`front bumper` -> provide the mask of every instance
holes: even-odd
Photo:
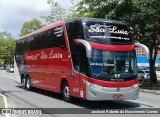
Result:
[[[136,84],[130,87],[105,87],[101,86],[91,83],[87,82],[86,85],[86,99],[89,100],[98,100],[96,101],[100,100],[98,101],[103,100],[124,100],[137,99],[139,95],[139,88],[138,84]]]

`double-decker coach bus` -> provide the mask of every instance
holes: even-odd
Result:
[[[136,45],[133,40],[129,29],[126,25],[122,23],[117,21],[100,19],[94,18],[76,18],[72,19],[61,21],[51,24],[31,33],[19,38],[16,42],[15,59],[14,67],[15,71],[15,78],[16,82],[21,83],[23,88],[29,90],[33,87],[35,87],[55,92],[62,93],[65,101],[71,101],[71,97],[77,97],[82,99],[91,100],[121,100],[136,99],[138,98],[139,90],[137,74],[137,69],[136,56],[135,49]],[[141,44],[137,44],[137,45],[145,48],[146,52],[148,52],[147,47]]]

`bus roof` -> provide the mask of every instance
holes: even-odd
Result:
[[[107,22],[119,24],[124,24],[120,21],[112,20],[107,19],[95,18],[74,18],[66,20],[65,19],[65,23],[66,23],[74,21],[93,21],[96,22],[94,21],[99,22]]]
[[[120,21],[112,20],[103,19],[99,18],[71,18],[73,19],[69,19],[56,22],[53,23],[43,27],[37,30],[23,36],[18,38],[19,41],[19,39],[23,39],[23,38],[31,36],[35,34],[43,32],[49,29],[53,28],[57,26],[62,25],[65,23],[67,23],[77,21],[83,21],[81,22],[86,21],[91,21],[102,22],[106,22],[118,24],[124,24]]]
[[[57,26],[62,25],[64,24],[64,20],[56,22],[55,22],[46,26],[43,27],[37,30],[23,36],[17,39],[20,40],[18,39],[23,39],[23,38],[31,36],[35,34],[43,32],[49,29],[53,28]]]

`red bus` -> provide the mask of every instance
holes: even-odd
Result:
[[[14,67],[15,71],[15,81],[22,84],[22,87],[29,90],[33,87],[35,87],[55,92],[62,93],[65,101],[71,101],[72,97],[77,97],[82,99],[91,100],[120,100],[137,99],[139,94],[139,90],[137,74],[137,68],[135,48],[136,46],[130,32],[129,28],[124,24],[118,21],[109,20],[93,18],[75,18],[72,19],[61,21],[51,24],[31,33],[19,38],[16,42],[15,59]],[[141,44],[137,44],[138,46]]]

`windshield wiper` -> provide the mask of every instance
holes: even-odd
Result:
[[[101,74],[97,75],[93,75],[91,76],[97,79],[99,79],[106,80],[111,78],[115,78],[114,75],[106,74]]]
[[[120,77],[126,77],[124,78],[134,76],[133,74],[129,73],[125,74],[120,74]]]

